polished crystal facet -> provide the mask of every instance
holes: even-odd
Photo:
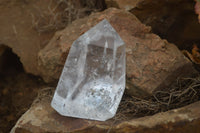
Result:
[[[66,116],[82,118],[96,120],[104,121],[108,119],[113,117],[116,113],[117,109],[122,97],[125,87],[125,44],[117,33],[107,20],[103,20],[98,24],[85,33],[76,40],[72,45],[65,64],[62,73],[56,90],[51,104],[54,109],[62,115]]]

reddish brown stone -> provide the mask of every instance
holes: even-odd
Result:
[[[41,74],[47,82],[48,81],[57,80],[62,70],[68,52],[72,43],[82,34],[88,30],[93,26],[102,20],[106,18],[116,30],[119,34],[126,44],[126,60],[127,88],[132,95],[146,96],[148,94],[152,94],[155,90],[169,86],[177,77],[181,76],[185,76],[194,72],[191,62],[183,56],[176,46],[162,39],[158,36],[150,32],[151,29],[140,22],[135,16],[128,12],[112,8],[104,11],[104,12],[92,14],[92,15],[86,18],[77,20],[63,30],[56,33],[54,37],[46,47],[40,51],[39,56],[39,67],[41,71]]]
[[[141,2],[137,4],[137,6],[130,11],[132,13],[138,17],[141,22],[147,25],[152,27],[152,29],[153,33],[157,34],[162,38],[164,38],[171,42],[175,43],[180,49],[191,49],[194,42],[199,42],[200,26],[198,22],[197,15],[196,15],[194,10],[198,8],[193,7],[195,3],[194,1],[186,0],[141,0]]]
[[[94,10],[101,10],[104,6],[102,1],[97,2],[96,0],[93,0],[93,2],[79,0],[73,1],[75,0],[64,0],[60,1],[56,0],[44,0],[40,1],[34,0],[17,0],[11,1],[5,0],[1,0],[0,3],[0,44],[3,44],[11,48],[13,52],[18,55],[26,71],[35,75],[41,75],[38,66],[38,53],[49,41],[57,30],[63,29],[67,24],[74,20],[85,16],[89,13]]]
[[[105,0],[107,7],[114,7],[126,10],[128,11],[136,7],[139,2],[144,1],[142,0]]]
[[[200,2],[197,2],[197,0],[143,0],[106,0],[106,3],[108,7],[114,7],[126,10],[125,7],[130,7],[129,11],[135,15],[141,22],[147,25],[152,27],[152,32],[159,35],[162,38],[164,38],[171,42],[175,43],[180,49],[191,49],[194,42],[198,43],[199,41],[200,27],[197,17],[197,15],[195,14],[200,14],[200,6]],[[194,1],[196,1],[196,6],[194,2]]]
[[[49,39],[53,36],[53,32],[43,33],[39,34],[37,31],[35,26],[37,26],[37,22],[39,22],[39,18],[43,20],[39,15],[44,15],[44,12],[48,10],[48,0],[40,1],[35,2],[34,0],[26,1],[12,1],[2,0],[0,3],[0,36],[0,44],[3,44],[13,49],[11,50],[20,57],[20,60],[23,64],[26,71],[33,74],[38,75],[39,73],[37,67],[37,55],[38,51],[46,45]]]
[[[57,132],[61,133],[68,132],[74,133],[79,132],[83,133],[92,132],[102,132],[102,133],[110,131],[112,133],[123,133],[127,132],[138,133],[138,132],[143,133],[169,133],[167,132],[174,133],[180,132],[183,133],[199,133],[200,131],[200,101],[187,106],[169,111],[156,114],[152,116],[148,116],[127,121],[122,120],[115,123],[113,119],[103,122],[75,118],[65,117],[60,115],[54,110],[50,106],[50,99],[40,99],[40,103],[35,104],[21,117],[13,128],[11,133],[25,132],[23,133],[33,133],[37,132],[38,133]]]

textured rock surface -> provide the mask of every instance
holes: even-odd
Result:
[[[78,132],[84,133],[89,132],[106,132],[110,131],[111,133],[114,132],[123,133],[121,132],[144,133],[169,133],[167,132],[174,133],[180,132],[183,133],[200,133],[200,102],[197,102],[182,108],[176,109],[166,112],[156,114],[156,115],[145,117],[134,119],[127,121],[120,121],[114,124],[114,120],[111,120],[104,122],[93,121],[73,118],[60,116],[57,112],[50,107],[50,99],[40,99],[40,103],[35,104],[21,117],[13,128],[11,133],[35,133],[60,132],[58,133],[71,132],[73,133]]]
[[[131,12],[138,17],[141,21],[143,23],[152,27],[152,29],[153,33],[157,34],[162,38],[164,38],[171,42],[175,43],[180,49],[186,49],[191,48],[194,42],[199,43],[200,26],[198,22],[197,16],[194,11],[194,1],[186,0],[162,0],[164,1],[156,0],[144,0],[139,3],[138,2],[137,7],[136,7],[129,12]]]
[[[192,68],[192,64],[185,58],[175,45],[169,43],[165,40],[163,40],[158,36],[150,32],[150,28],[144,25],[132,14],[122,10],[112,8],[108,9],[101,13],[97,13],[92,15],[87,18],[81,19],[75,21],[65,29],[56,33],[54,37],[46,47],[40,51],[39,56],[40,69],[42,75],[46,81],[51,81],[59,78],[61,72],[69,50],[72,43],[81,35],[88,30],[93,26],[103,19],[106,18],[116,30],[119,34],[126,44],[126,61],[127,86],[128,90],[133,94],[146,95],[142,90],[146,92],[151,94],[156,89],[165,87],[172,83],[180,74],[186,75],[195,71]]]
[[[143,0],[105,0],[107,7],[114,7],[126,10],[128,11],[136,7],[138,3],[142,1]]]
[[[196,6],[195,7],[195,2],[191,0],[162,0],[164,1],[158,0],[106,0],[106,3],[108,7],[114,7],[122,9],[125,9],[124,6],[127,5],[127,7],[133,7],[129,11],[135,15],[143,23],[147,25],[152,27],[152,29],[153,33],[157,34],[162,38],[164,38],[171,42],[175,43],[180,49],[186,49],[191,48],[193,43],[195,42],[198,44],[199,42],[200,26],[198,22],[197,16],[194,11],[194,8],[196,12],[198,15],[200,2],[196,2]],[[131,3],[134,2],[136,3]]]
[[[91,1],[91,0],[84,1],[78,0],[74,1],[70,0],[69,1],[63,0],[62,1],[52,0],[51,1],[47,0],[40,1],[34,0],[17,0],[11,1],[5,0],[1,0],[0,3],[0,43],[12,48],[13,52],[19,56],[22,63],[26,71],[35,75],[40,75],[38,68],[38,51],[42,49],[49,41],[52,37],[56,30],[63,28],[74,19],[79,18],[85,16],[89,13],[94,10],[101,10],[103,5],[102,1],[97,2],[96,0]]]
[[[47,1],[41,2],[43,1],[39,2],[40,1],[34,3],[34,0],[28,1],[27,2],[23,1],[12,1],[2,0],[0,3],[0,35],[0,43],[6,45],[11,48],[12,48],[13,52],[17,54],[20,58],[20,59],[23,64],[26,71],[37,75],[39,74],[37,68],[37,54],[40,49],[45,46],[46,41],[50,39],[51,38],[53,34],[51,32],[39,35],[39,34],[34,28],[34,17],[48,9],[48,5],[43,3],[46,3]],[[41,10],[37,9],[37,8],[40,5]]]

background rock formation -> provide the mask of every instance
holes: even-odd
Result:
[[[126,69],[128,84],[128,88],[130,89],[130,93],[137,95],[146,95],[145,93],[152,94],[154,90],[158,89],[163,88],[169,85],[179,76],[186,76],[188,72],[193,73],[192,64],[189,60],[185,58],[175,45],[169,43],[165,40],[160,39],[157,35],[150,33],[151,28],[144,25],[132,14],[122,10],[112,8],[104,11],[104,12],[93,14],[91,16],[81,19],[75,21],[70,25],[63,30],[56,33],[55,35],[46,47],[39,52],[39,68],[41,71],[42,77],[48,82],[59,78],[61,72],[71,45],[79,36],[88,30],[103,19],[106,18],[116,30],[119,34],[126,44]]]

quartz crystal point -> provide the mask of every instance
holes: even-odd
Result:
[[[125,44],[117,33],[107,20],[103,20],[98,24],[85,33],[76,40],[72,45],[65,64],[58,84],[52,101],[51,106],[58,112],[62,115],[66,116],[89,119],[103,121],[113,117],[116,113],[117,109],[122,97],[125,87]]]

